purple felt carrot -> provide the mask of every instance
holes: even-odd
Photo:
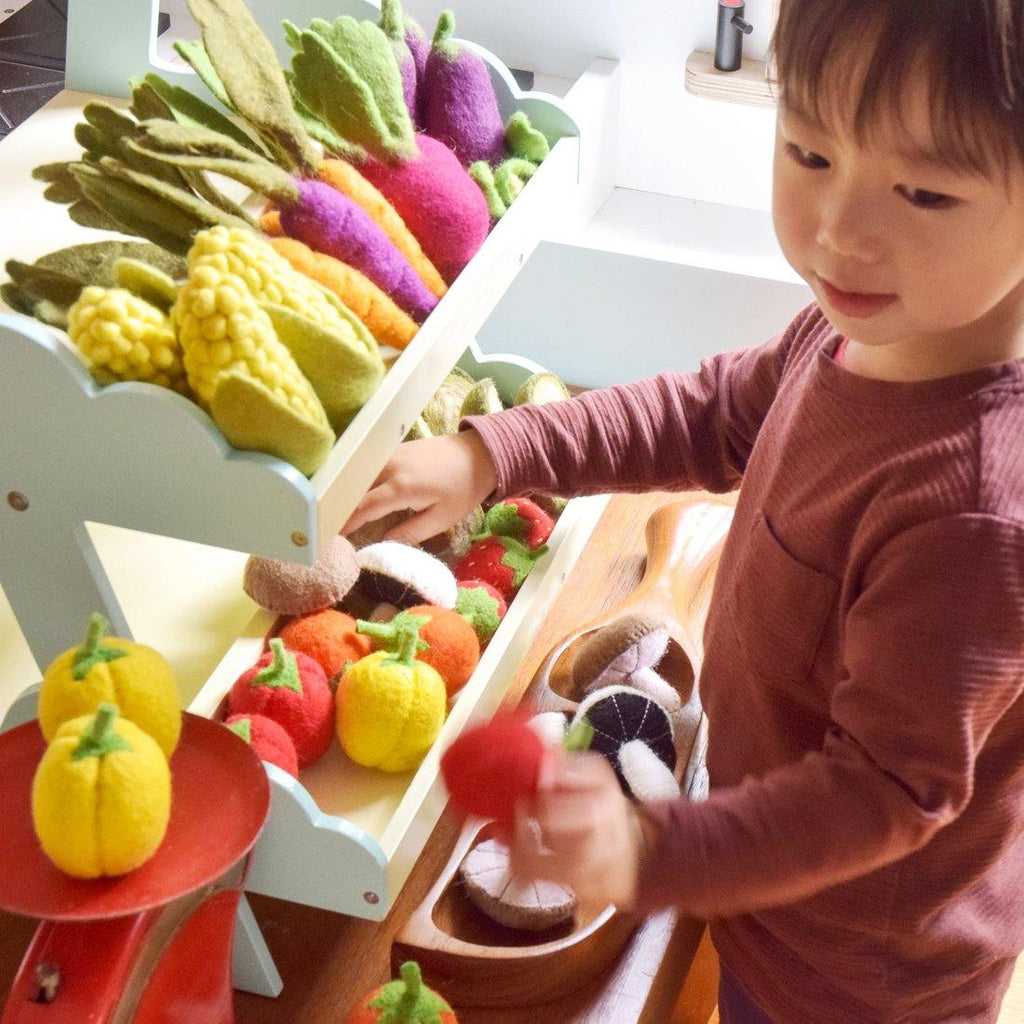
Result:
[[[480,56],[451,39],[455,23],[452,11],[446,10],[440,15],[426,66],[421,99],[426,133],[451,148],[465,167],[480,160],[495,164],[504,159],[504,126],[488,68]]]
[[[383,290],[415,320],[422,322],[437,304],[438,298],[430,292],[404,256],[363,208],[338,190],[320,181],[298,179],[299,199],[281,207],[281,225],[287,236],[303,242],[314,250],[333,257],[359,270]]]

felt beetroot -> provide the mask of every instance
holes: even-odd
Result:
[[[490,533],[514,538],[521,541],[532,550],[536,551],[544,547],[554,528],[554,520],[530,498],[521,497],[506,499],[494,505],[484,515],[484,529]]]
[[[496,631],[507,611],[507,604],[501,593],[489,583],[481,580],[461,580],[459,584],[455,610],[468,621],[476,633],[481,646],[485,645]]]
[[[323,669],[315,660],[301,653],[287,651],[280,637],[270,640],[270,650],[236,680],[228,694],[227,702],[229,714],[261,714],[273,719],[288,733],[295,746],[299,767],[307,767],[315,763],[327,750],[334,732],[334,698]]]
[[[304,105],[350,145],[361,149],[365,156],[354,157],[361,173],[384,195],[419,241],[425,253],[447,282],[454,280],[483,243],[491,224],[485,197],[450,148],[426,135],[416,135],[402,94],[401,75],[390,41],[376,26],[341,17],[327,30],[320,26],[290,33],[290,43],[298,48],[292,59],[292,87]]]
[[[532,550],[515,538],[496,535],[491,535],[474,541],[469,550],[452,568],[457,580],[481,580],[493,586],[502,596],[509,603],[530,572],[536,560],[546,549]]]
[[[225,721],[225,725],[251,746],[261,760],[272,763],[294,777],[298,776],[298,762],[294,744],[285,730],[277,723],[266,716],[254,714],[238,714],[230,717]]]
[[[455,23],[454,15],[447,9],[439,18],[425,69],[423,104],[425,132],[449,147],[466,167],[481,159],[492,165],[501,162],[505,155],[504,137],[505,130],[488,67],[480,56],[452,39]]]

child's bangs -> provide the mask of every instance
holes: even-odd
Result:
[[[928,97],[934,155],[953,170],[989,175],[1005,171],[1012,158],[1024,159],[1024,111],[1020,110],[1018,51],[1007,46],[1005,28],[981,23],[980,5],[946,2],[905,3],[882,0],[784,0],[773,44],[781,103],[836,132],[852,132],[859,140],[869,140],[875,128],[886,121],[906,125],[908,100],[915,95]]]

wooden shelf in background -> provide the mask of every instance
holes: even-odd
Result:
[[[734,72],[722,72],[715,68],[713,54],[703,51],[694,51],[687,57],[685,72],[685,88],[692,93],[709,98],[763,107],[775,106],[775,99],[770,82],[765,79],[765,62],[754,59],[744,59],[741,68]]]

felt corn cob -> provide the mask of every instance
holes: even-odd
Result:
[[[185,394],[189,391],[179,342],[169,319],[164,311],[124,289],[87,286],[69,312],[68,334],[86,358],[93,373],[100,382],[135,380],[157,384]]]
[[[480,160],[492,164],[501,162],[505,155],[504,138],[505,130],[487,65],[477,54],[452,39],[455,23],[454,15],[449,9],[440,15],[426,64],[423,95],[424,131],[450,148],[466,167]]]
[[[295,365],[295,371],[307,380],[333,429],[340,433],[373,392],[384,374],[378,347],[361,322],[328,292],[294,270],[288,262],[252,232],[218,227],[198,234],[189,255],[189,296],[183,290],[176,308],[187,370],[194,388],[203,400],[210,403],[217,379],[228,353],[221,345],[231,328],[245,332],[247,324],[263,336],[269,323],[275,344],[282,344]],[[292,405],[308,416],[312,411],[306,403],[292,401]],[[202,339],[213,343],[213,347],[197,343]]]

